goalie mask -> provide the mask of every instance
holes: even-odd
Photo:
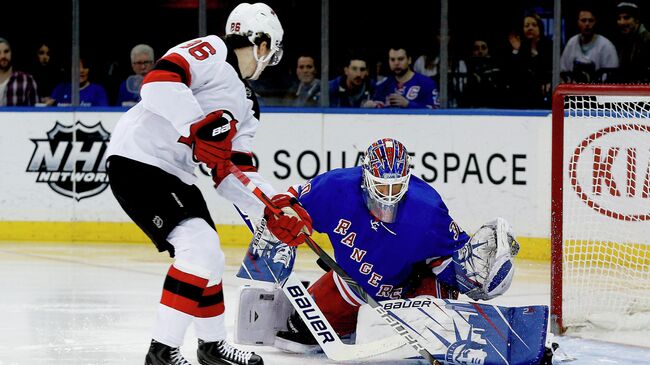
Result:
[[[411,174],[410,169],[410,158],[405,147],[399,141],[389,138],[385,138],[372,143],[367,150],[363,159],[362,166],[363,170],[362,187],[365,202],[367,207],[376,218],[386,223],[393,223],[396,218],[398,205],[407,192]]]
[[[257,3],[253,4],[245,3],[241,3],[231,12],[226,23],[225,35],[238,35],[246,37],[253,45],[253,53],[257,64],[254,74],[248,79],[256,80],[267,65],[273,66],[279,63],[283,54],[282,46],[283,30],[279,19],[274,11],[267,5],[263,3]],[[258,46],[261,37],[269,37],[268,43],[269,53],[261,59],[258,55]]]

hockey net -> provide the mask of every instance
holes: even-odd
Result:
[[[603,330],[623,330],[640,331],[650,329],[650,86],[614,85],[559,85],[553,97],[552,211],[552,249],[551,310],[554,332],[562,333],[566,330],[577,333]]]

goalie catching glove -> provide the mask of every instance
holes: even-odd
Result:
[[[212,171],[213,179],[218,183],[229,174],[230,159],[232,154],[232,140],[236,133],[236,128],[237,122],[228,111],[219,110],[210,113],[201,120],[195,123],[190,126],[190,134],[188,138],[181,137],[180,142],[187,144],[192,148],[193,154],[193,159],[197,162],[204,162]]]
[[[453,259],[456,279],[460,292],[475,300],[489,300],[504,293],[510,287],[514,274],[513,260],[519,250],[519,244],[515,239],[510,224],[502,218],[498,218],[485,224],[474,234],[466,245],[454,254]]]
[[[306,241],[306,236],[311,235],[312,231],[312,222],[311,218],[305,209],[300,204],[296,198],[285,194],[278,194],[271,199],[273,204],[278,208],[282,210],[282,214],[276,216],[267,206],[264,211],[264,216],[267,222],[267,226],[270,232],[279,240],[291,246],[296,246]]]

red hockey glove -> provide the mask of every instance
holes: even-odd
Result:
[[[227,176],[227,163],[230,159],[232,152],[232,140],[236,133],[236,127],[237,121],[227,112],[220,110],[209,113],[206,117],[190,126],[190,134],[189,139],[183,142],[188,142],[193,150],[193,157],[195,161],[205,163],[210,169],[217,170],[215,175],[223,176]]]
[[[267,226],[271,233],[276,236],[279,240],[291,246],[296,246],[306,241],[306,236],[312,234],[312,222],[311,218],[307,212],[294,197],[284,194],[278,194],[271,199],[275,206],[281,209],[283,214],[277,216],[272,213],[269,208],[265,208],[264,214],[267,221]]]

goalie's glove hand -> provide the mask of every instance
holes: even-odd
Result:
[[[192,148],[194,162],[204,162],[212,171],[213,179],[217,182],[221,181],[229,172],[230,159],[232,152],[232,140],[236,133],[236,128],[237,122],[229,113],[222,110],[209,113],[206,117],[190,126],[190,136],[187,138],[181,138],[181,142],[187,144]]]
[[[291,246],[296,246],[306,241],[306,236],[311,235],[312,231],[312,222],[311,218],[305,209],[300,204],[296,198],[285,194],[278,194],[271,199],[274,205],[282,210],[282,214],[276,216],[267,206],[264,211],[264,215],[267,222],[267,226],[270,232],[281,241]]]
[[[462,292],[475,300],[489,300],[504,293],[510,287],[514,274],[514,258],[519,250],[519,245],[509,223],[504,218],[498,218],[483,225],[471,238],[464,248],[456,252],[454,260],[462,266],[458,274],[459,286]]]

